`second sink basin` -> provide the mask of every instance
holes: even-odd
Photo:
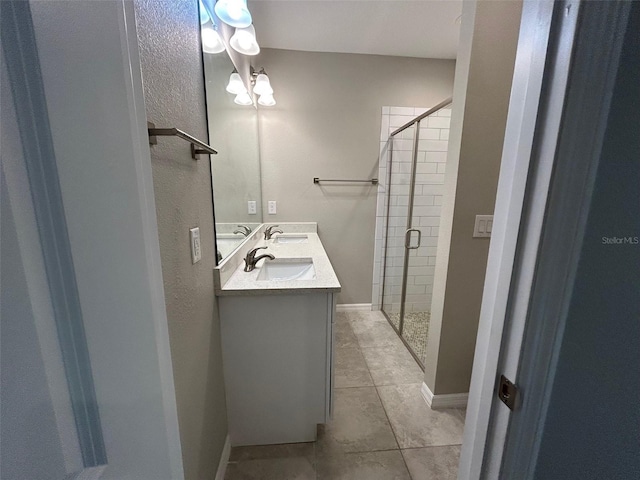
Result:
[[[274,241],[275,243],[288,244],[307,243],[308,239],[307,235],[277,235]]]
[[[257,281],[280,281],[303,280],[312,280],[316,278],[315,270],[312,258],[293,258],[289,259],[286,258],[282,259],[276,259],[271,261],[265,260],[257,277]]]

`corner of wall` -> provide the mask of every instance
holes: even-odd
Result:
[[[425,381],[434,394],[454,394],[467,392],[470,380],[489,243],[486,239],[472,238],[474,215],[493,213],[511,87],[522,5],[522,1],[499,1],[479,0],[464,3],[460,48],[456,70],[451,136],[445,181],[445,187],[432,310],[432,321],[427,351]]]
[[[215,258],[212,195],[209,157],[201,155],[196,162],[191,157],[188,143],[173,137],[165,137],[151,148],[152,167],[162,268],[183,462],[185,480],[196,480],[215,477],[227,436],[226,402],[222,364],[220,329],[217,303],[214,294],[213,273]],[[159,127],[178,127],[199,138],[208,139],[203,67],[200,40],[198,2],[191,0],[135,0],[134,4],[141,57],[146,112],[149,119]],[[196,265],[191,262],[189,228],[200,227],[202,258]]]
[[[461,28],[458,55],[456,60],[451,121],[442,210],[440,224],[440,232],[438,241],[430,325],[430,331],[427,345],[425,365],[425,384],[434,393],[436,386],[436,379],[444,308],[446,296],[446,288],[451,242],[457,183],[467,89],[468,83],[477,4],[476,0],[463,2]]]

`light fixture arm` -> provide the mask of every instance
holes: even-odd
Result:
[[[252,85],[256,83],[255,82],[259,74],[266,74],[264,67],[260,67],[260,68],[261,69],[257,70],[252,66],[250,66],[251,78]]]

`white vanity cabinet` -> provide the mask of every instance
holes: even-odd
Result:
[[[240,248],[223,261],[214,273],[219,309],[230,440],[233,446],[310,442],[316,439],[317,425],[329,421],[332,407],[335,299],[341,287],[318,235],[316,223],[294,224],[279,223],[285,234],[263,241],[265,225],[254,232]],[[260,260],[252,272],[243,272],[243,258],[256,247],[267,247],[258,253],[274,255],[275,260]],[[283,268],[288,272],[292,265],[303,265],[305,274],[282,274]]]
[[[305,442],[315,441],[317,424],[326,423],[331,416],[333,377],[333,333],[335,310],[335,293],[320,292],[318,293],[223,296],[219,298],[222,344],[230,438],[233,446]]]

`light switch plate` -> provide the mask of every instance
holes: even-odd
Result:
[[[253,215],[257,214],[257,202],[255,201],[248,201],[248,214]]]
[[[268,201],[268,214],[272,215],[277,213],[277,206],[276,201]]]
[[[201,260],[201,247],[199,227],[195,227],[190,229],[190,238],[192,259],[192,263],[194,264]]]
[[[493,215],[476,215],[475,220],[473,235],[474,238],[486,238],[491,237],[491,233],[493,225]]]

